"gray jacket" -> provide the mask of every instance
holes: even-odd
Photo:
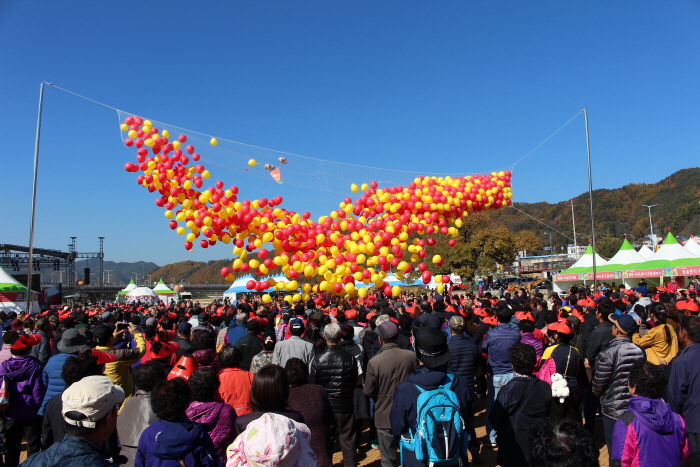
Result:
[[[374,357],[368,362],[364,393],[375,400],[374,411],[374,418],[377,429],[391,430],[390,413],[396,388],[415,370],[419,363],[414,352],[398,348],[397,343],[386,343]]]
[[[314,357],[313,344],[310,343],[297,336],[292,336],[288,339],[277,343],[274,349],[272,363],[280,366],[284,368],[288,359],[293,358],[299,358],[305,362],[309,368]]]
[[[619,419],[628,408],[630,396],[628,385],[628,376],[632,367],[636,362],[646,360],[646,355],[643,349],[635,344],[628,337],[617,337],[611,341],[598,355],[596,359],[596,368],[592,383],[592,390],[595,395],[601,397],[601,411],[604,416],[614,419]]]

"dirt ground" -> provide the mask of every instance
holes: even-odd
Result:
[[[380,453],[378,449],[373,449],[363,446],[360,450],[357,458],[359,467],[381,467],[380,458]],[[485,399],[478,399],[475,404],[477,412],[474,419],[477,437],[481,438],[485,436]],[[607,448],[604,442],[602,421],[598,420],[596,427],[596,443],[600,450],[600,458],[599,456],[600,467],[608,467],[608,459]],[[496,459],[497,448],[482,447],[480,453],[482,460],[481,467],[493,467],[497,466]],[[333,457],[334,467],[342,467],[342,456],[336,442],[336,451]],[[367,431],[364,432],[361,439],[363,443],[366,441]]]

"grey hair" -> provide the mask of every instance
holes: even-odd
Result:
[[[243,324],[247,322],[248,320],[248,315],[245,313],[240,313],[236,315],[236,323],[239,324]]]
[[[341,335],[341,327],[336,323],[329,323],[324,328],[324,336],[329,344],[336,344],[340,341]]]
[[[385,322],[390,321],[390,316],[388,315],[381,315],[376,318],[376,325],[377,327],[381,324]]]

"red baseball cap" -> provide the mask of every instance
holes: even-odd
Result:
[[[12,343],[11,349],[17,350],[36,345],[40,343],[42,339],[42,336],[38,334],[26,335],[20,334],[17,341],[13,345]]]
[[[548,325],[547,328],[549,330],[556,331],[554,332],[565,334],[570,334],[573,332],[571,328],[566,321],[558,321],[560,322],[553,323]]]
[[[516,319],[520,320],[524,320],[535,321],[534,317],[532,316],[531,312],[526,312],[522,311],[520,312],[516,312],[515,315]]]
[[[91,355],[97,358],[97,364],[100,365],[116,361],[116,355],[109,353],[96,350],[93,349],[91,352]]]
[[[483,322],[490,325],[498,325],[498,321],[495,315],[493,315],[483,319],[482,322]]]

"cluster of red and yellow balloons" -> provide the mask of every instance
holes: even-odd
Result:
[[[426,245],[435,245],[434,238],[419,238],[433,234],[451,236],[448,245],[453,246],[463,218],[473,212],[504,207],[512,204],[511,173],[507,171],[464,177],[417,177],[407,186],[380,188],[375,181],[359,186],[353,183],[349,190],[354,193],[363,192],[358,199],[345,198],[333,212],[312,222],[310,212],[298,213],[281,208],[282,196],[239,201],[237,186],[226,187],[221,180],[203,189],[210,174],[203,165],[189,162],[200,162],[200,156],[184,134],[172,138],[168,130],[155,128],[152,122],[130,115],[120,126],[127,134],[125,145],[137,148],[136,163],[128,162],[124,167],[127,172],[141,172],[135,181],[150,192],[157,192],[156,205],[164,208],[171,229],[185,237],[184,248],[190,250],[198,239],[200,248],[207,248],[221,242],[234,245],[232,267],[221,269],[221,274],[231,283],[234,279],[232,272],[248,272],[262,277],[246,285],[251,290],[263,291],[271,287],[277,290],[293,292],[300,289],[298,278],[306,279],[299,292],[288,297],[293,301],[308,300],[311,293],[327,292],[348,298],[366,296],[367,288],[355,288],[356,280],[380,288],[387,295],[399,295],[401,288],[384,282],[390,268],[395,268],[398,280],[417,267],[425,284],[433,279],[426,260]],[[282,272],[290,281],[261,280],[264,275]],[[443,265],[443,259],[436,254],[429,261],[438,266]],[[436,283],[449,282],[449,276],[436,277]],[[213,137],[209,143],[215,146],[219,142]]]

